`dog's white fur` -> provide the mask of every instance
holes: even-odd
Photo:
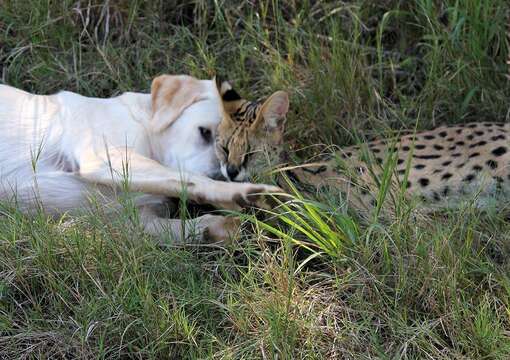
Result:
[[[125,93],[117,97],[105,99],[86,97],[65,91],[49,96],[35,95],[4,85],[0,85],[0,200],[14,200],[24,211],[30,211],[41,204],[46,212],[54,214],[78,210],[86,206],[91,196],[105,203],[115,203],[115,192],[123,188],[124,181],[129,178],[129,190],[146,194],[137,198],[146,230],[156,235],[167,229],[178,238],[187,237],[193,225],[217,239],[225,238],[228,223],[224,217],[207,215],[196,219],[182,229],[179,220],[156,218],[149,205],[162,202],[167,196],[178,197],[184,188],[189,199],[227,208],[239,208],[239,202],[248,202],[250,194],[256,191],[272,192],[277,188],[243,183],[226,183],[209,179],[220,172],[212,141],[207,142],[198,127],[209,129],[214,140],[217,126],[224,115],[220,97],[214,81],[196,79],[191,77],[163,75],[153,80],[151,94]]]

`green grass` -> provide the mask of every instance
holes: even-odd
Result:
[[[232,244],[222,248],[202,246],[173,248],[161,247],[134,227],[124,226],[134,213],[129,205],[113,219],[98,212],[75,218],[49,219],[43,215],[27,217],[10,208],[2,208],[0,220],[0,358],[119,358],[332,359],[508,359],[510,355],[510,225],[499,212],[481,213],[468,207],[432,216],[415,216],[406,203],[391,222],[377,216],[365,222],[346,210],[341,195],[331,191],[318,203],[297,204],[288,215],[292,221],[296,215],[319,230],[319,240],[341,242],[341,248],[326,246],[327,252],[308,251],[296,245],[314,238],[278,223],[290,236],[279,240],[256,224]],[[109,7],[98,1],[40,1],[4,0],[0,7],[0,75],[3,82],[37,93],[51,93],[65,89],[93,96],[112,96],[125,91],[148,91],[152,77],[162,73],[187,73],[206,78],[217,72],[230,79],[245,97],[256,98],[284,88],[292,97],[288,123],[288,141],[295,149],[314,144],[349,145],[357,139],[404,129],[427,129],[440,124],[485,120],[507,121],[510,89],[505,78],[508,47],[506,36],[509,8],[505,0],[327,1],[109,1]],[[345,235],[345,221],[351,217],[359,225],[353,238]]]

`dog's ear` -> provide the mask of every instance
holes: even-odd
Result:
[[[170,126],[181,115],[184,110],[195,102],[201,99],[204,93],[200,81],[192,77],[183,75],[161,75],[154,79],[151,86],[152,110],[152,117],[151,124],[154,132],[161,132]]]

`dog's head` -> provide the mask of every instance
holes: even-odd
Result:
[[[153,80],[151,89],[152,107],[152,117],[150,124],[152,137],[151,138],[154,158],[161,163],[178,171],[188,172],[217,178],[220,174],[219,162],[215,154],[215,146],[214,142],[218,125],[224,117],[228,116],[224,111],[216,80],[201,80],[188,76],[161,75]]]

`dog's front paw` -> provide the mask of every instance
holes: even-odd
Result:
[[[277,203],[274,199],[274,195],[282,196],[284,194],[283,190],[278,187],[269,185],[249,183],[243,183],[221,182],[217,181],[214,186],[208,188],[204,187],[205,191],[196,195],[194,199],[198,204],[207,203],[221,209],[234,210],[238,211],[250,207],[270,209]]]
[[[283,190],[278,187],[267,185],[259,184],[243,183],[241,189],[233,195],[232,202],[236,204],[241,208],[254,207],[256,208],[269,209],[273,208],[277,203],[275,200],[275,194],[282,194]]]
[[[233,238],[239,231],[241,223],[240,219],[235,217],[228,217],[209,214],[202,216],[202,221],[205,226],[202,233],[203,241],[205,243],[226,243],[230,242]]]

